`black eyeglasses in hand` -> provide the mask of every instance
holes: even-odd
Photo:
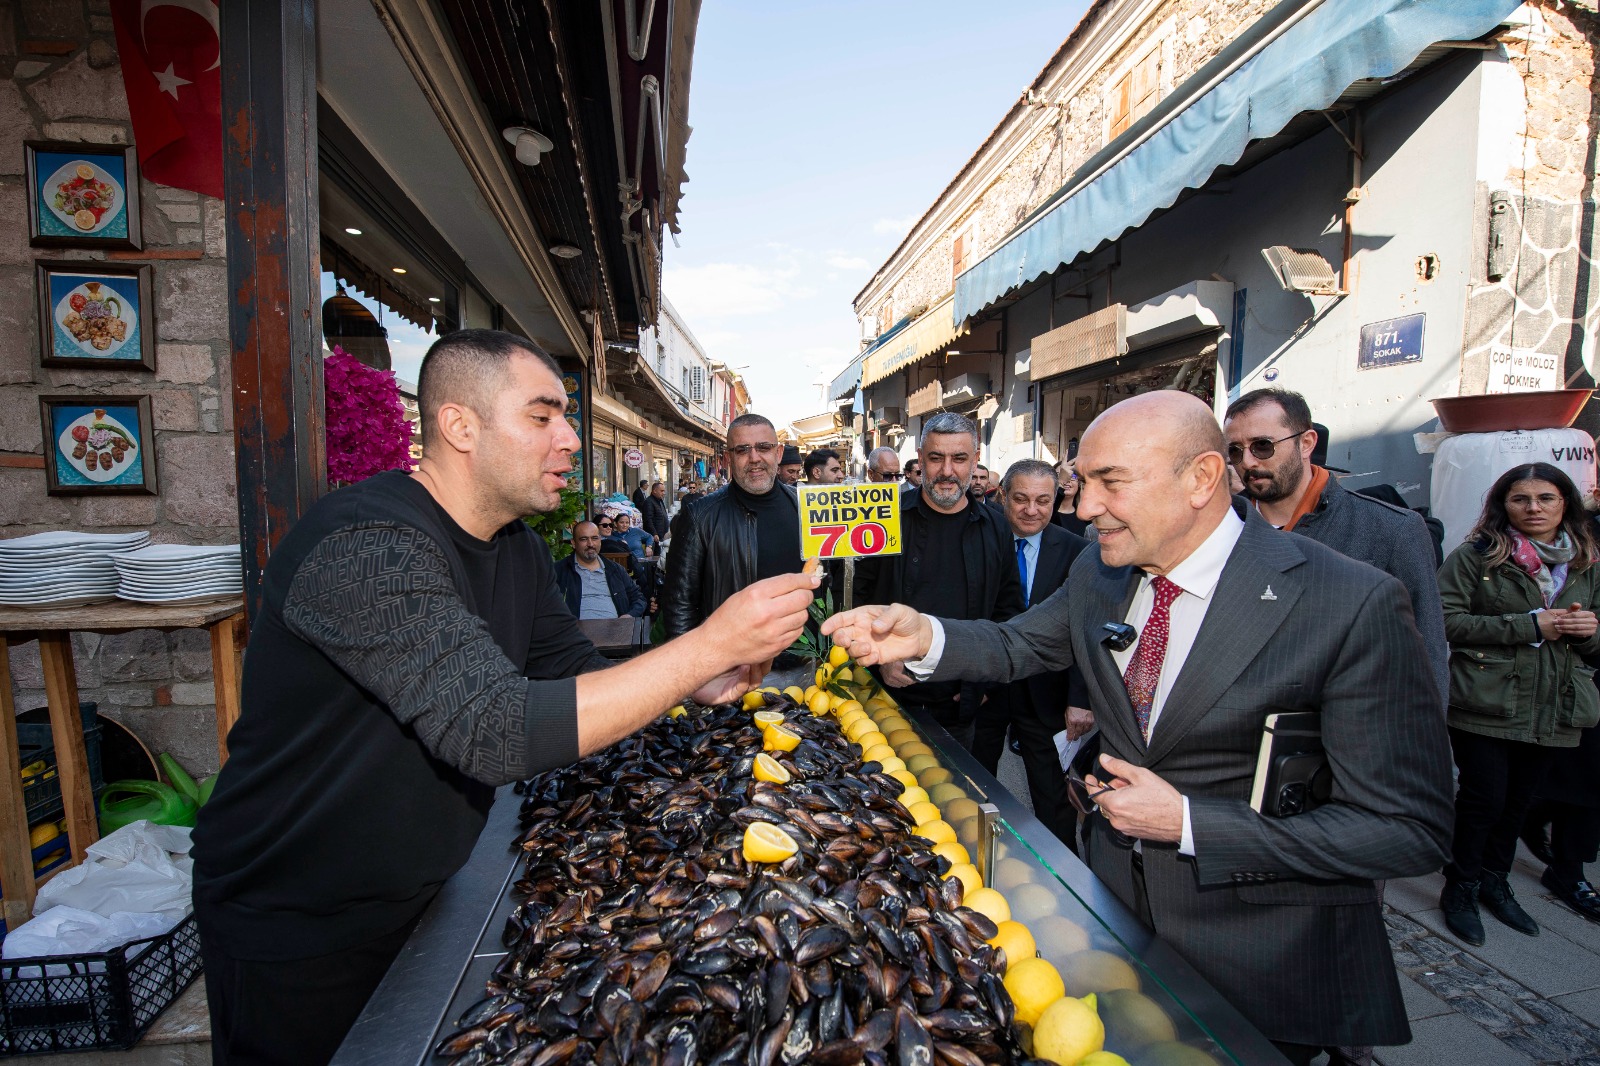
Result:
[[[1107,830],[1115,844],[1121,847],[1131,847],[1134,842],[1133,838],[1113,827],[1102,811],[1097,801],[1099,797],[1115,790],[1111,785],[1092,786],[1074,769],[1068,769],[1065,774],[1068,797],[1073,807],[1082,815],[1086,817],[1098,814],[1105,819]]]

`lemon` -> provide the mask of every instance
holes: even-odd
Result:
[[[969,853],[961,844],[954,842],[947,842],[935,846],[933,850],[935,854],[945,858],[953,865],[969,864],[971,860]]]
[[[837,713],[843,706],[848,701],[846,697],[830,692],[828,696],[830,710]]]
[[[841,711],[836,716],[842,730],[856,723],[863,723],[866,728],[873,728],[871,721],[862,713],[855,711]]]
[[[30,848],[36,848],[60,836],[60,831],[55,823],[43,823],[33,828],[30,833]]]
[[[1091,992],[1102,993],[1117,989],[1139,991],[1140,983],[1136,970],[1121,957],[1102,950],[1086,950],[1075,953],[1064,960],[1061,970],[1068,991],[1076,995],[1083,995]]]
[[[934,845],[955,841],[955,830],[942,820],[934,820],[920,825],[914,830],[914,834],[927,840]]]
[[[1008,968],[1024,960],[1034,958],[1037,954],[1037,946],[1033,935],[1025,925],[1014,920],[1007,920],[997,923],[997,934],[987,941],[990,945],[1004,950]]]
[[[847,668],[839,668],[834,675],[834,682],[842,684],[850,682],[855,678],[853,672]]]
[[[945,879],[954,878],[962,883],[964,897],[983,888],[981,876],[975,867],[969,863],[954,865],[945,875]]]
[[[919,827],[941,819],[941,811],[933,803],[925,801],[917,801],[906,806],[908,810]],[[903,797],[901,798],[902,805],[906,805]]]
[[[964,797],[948,801],[934,800],[930,789],[930,799],[939,804],[945,813],[945,817],[954,825],[958,825],[969,818],[977,817],[981,814],[978,804],[969,798]]]
[[[745,694],[742,699],[742,707],[746,710],[754,710],[765,706],[765,695],[759,690],[753,690]]]
[[[878,725],[886,734],[886,738],[891,745],[897,746],[920,742],[920,736],[907,727],[902,727],[891,730],[886,727],[894,723],[879,721]]]
[[[1035,1057],[1070,1066],[1081,1062],[1104,1047],[1105,1031],[1096,1009],[1095,996],[1091,994],[1083,998],[1060,997],[1037,1012],[1035,1019],[1029,1019],[1033,1026],[1033,1053]],[[1019,1002],[1016,1015],[1021,1019],[1023,1012]],[[1005,977],[1009,989],[1012,970]]]
[[[803,694],[803,698],[801,702],[808,705],[812,697],[820,690],[815,684],[805,687]]]
[[[769,754],[761,753],[756,756],[754,764],[753,775],[757,780],[782,784],[790,782],[792,776],[786,768]]]
[[[670,708],[666,713],[668,717],[674,719],[686,716],[688,712],[684,705],[678,704]]]
[[[831,672],[828,667],[822,666],[817,669],[814,675],[814,681],[817,688],[824,689],[831,679]]]
[[[858,738],[870,733],[876,732],[871,723],[863,717],[851,720],[848,724],[843,724],[841,729],[852,742],[859,742]]]
[[[931,788],[942,783],[949,782],[952,778],[951,772],[941,766],[931,765],[926,770],[916,771],[920,784],[925,788]],[[907,756],[902,755],[903,760]]]
[[[1005,988],[1012,996],[1017,1020],[1035,1026],[1045,1010],[1065,995],[1064,983],[1056,968],[1046,960],[1038,958],[1024,958],[1009,965],[1003,980]],[[1051,1055],[1044,1056],[1070,1066],[1085,1054],[1099,1049],[1103,1042],[1103,1027],[1100,1026],[1097,1039],[1093,1046],[1084,1047],[1079,1054],[1062,1058]],[[1034,1055],[1040,1056],[1039,1036],[1036,1025]],[[1098,1027],[1098,1016],[1094,1019]]]
[[[906,788],[918,787],[918,778],[907,770],[908,769],[886,769],[885,773],[889,776],[900,782]]]
[[[995,867],[993,879],[995,886],[1003,890],[1010,890],[1021,884],[1028,883],[1034,879],[1033,868],[1024,860],[1013,857],[1007,857],[999,860]]]
[[[921,753],[908,755],[903,748],[898,754],[906,763],[909,770],[920,775],[922,771],[938,766],[938,760],[930,753]]]
[[[1015,887],[1008,899],[1015,915],[1020,921],[1033,922],[1056,913],[1057,901],[1054,894],[1045,885],[1037,883],[1025,883]]]
[[[756,691],[776,695],[782,694],[780,690],[777,686],[762,686]]]
[[[898,798],[901,804],[909,811],[913,804],[927,802],[927,793],[917,785],[911,785],[906,788]]]
[[[909,763],[912,757],[923,755],[933,755],[932,749],[926,744],[920,741],[895,745],[898,754]]]
[[[828,712],[831,708],[827,693],[820,691],[816,691],[808,699],[807,706],[811,713],[819,716]]]
[[[827,664],[831,667],[841,667],[850,661],[850,657],[848,651],[840,645],[835,645],[830,648],[827,659]]]
[[[1131,1066],[1127,1059],[1113,1052],[1102,1050],[1091,1053],[1078,1061],[1077,1066]]]
[[[752,716],[756,725],[763,730],[769,726],[781,723],[785,720],[785,715],[781,712],[774,710],[759,710]]]
[[[795,854],[799,848],[796,842],[784,831],[767,822],[754,822],[746,829],[743,840],[743,856],[751,862],[771,863],[782,862]]]
[[[1000,892],[992,888],[984,888],[970,896],[964,901],[964,905],[983,914],[997,924],[1011,919],[1011,911],[1007,900]]]
[[[783,690],[783,695],[787,696],[793,700],[796,704],[802,704],[806,702],[807,695],[803,689],[796,685],[791,685]]]
[[[1032,927],[1042,954],[1054,960],[1065,961],[1069,956],[1088,949],[1090,941],[1087,931],[1079,924],[1061,915],[1052,915],[1033,923]]]
[[[876,762],[881,765],[887,758],[895,758],[893,750],[886,745],[878,744],[865,748],[862,757],[863,762]]]
[[[867,717],[861,704],[857,701],[852,699],[847,699],[838,707],[838,712],[841,718],[845,715],[851,713],[861,714],[863,717]]]
[[[856,742],[864,748],[876,746],[883,746],[893,753],[893,749],[887,744],[882,733],[874,729],[870,729],[856,738]]]
[[[882,772],[889,773],[896,771],[906,772],[905,764],[899,757],[891,754],[890,756],[879,760],[882,766]],[[913,776],[912,780],[916,780]]]
[[[1171,1019],[1159,1005],[1143,994],[1129,990],[1115,989],[1097,996],[1099,1013],[1106,1028],[1107,1043],[1128,1054],[1138,1055],[1153,1044],[1177,1040],[1177,1031]]]
[[[966,793],[958,786],[951,782],[947,782],[929,788],[930,795],[936,803],[943,805],[953,801],[968,798]]]
[[[799,744],[801,739],[799,735],[780,725],[772,725],[765,730],[763,748],[767,751],[793,751]]]

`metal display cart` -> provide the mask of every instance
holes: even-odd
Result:
[[[1041,955],[1067,972],[1093,962],[1095,980],[1108,980],[1125,989],[1136,983],[1138,1001],[1121,991],[1122,1011],[1149,1020],[1152,1005],[1170,1022],[1170,1030],[1152,1034],[1210,1056],[1215,1063],[1254,1066],[1288,1061],[1167,944],[1155,936],[1031,812],[937,725],[915,714],[904,714],[972,805],[955,808],[967,816],[953,819],[961,842],[971,851],[986,880],[1010,898],[1014,917],[1034,931]],[[518,822],[521,799],[509,786],[501,790],[480,840],[465,866],[441,889],[332,1062],[334,1066],[433,1066],[449,1061],[432,1054],[436,1043],[454,1030],[457,1017],[484,996],[484,985],[505,952],[499,937],[513,908],[512,885],[522,870]],[[1128,1057],[1133,1063],[1156,1050],[1153,1042]],[[1184,1063],[1204,1061],[1190,1053]]]

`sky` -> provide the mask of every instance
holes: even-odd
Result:
[[[665,241],[663,289],[711,358],[741,370],[752,393],[753,408],[781,425],[824,410],[818,384],[831,379],[858,353],[860,332],[851,302],[1075,27],[1088,0],[1016,0],[979,6],[947,0],[859,0],[773,4],[734,0],[706,0],[701,9],[691,79],[686,173],[677,243]]]

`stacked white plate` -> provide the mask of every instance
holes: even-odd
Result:
[[[115,557],[115,567],[119,580],[115,593],[121,598],[143,603],[162,604],[193,602],[243,594],[240,546],[236,544],[215,546],[156,544]]]
[[[82,605],[115,598],[120,580],[113,559],[149,544],[149,533],[97,534],[69,531],[54,531],[0,541],[0,605],[31,607],[61,607]]]

